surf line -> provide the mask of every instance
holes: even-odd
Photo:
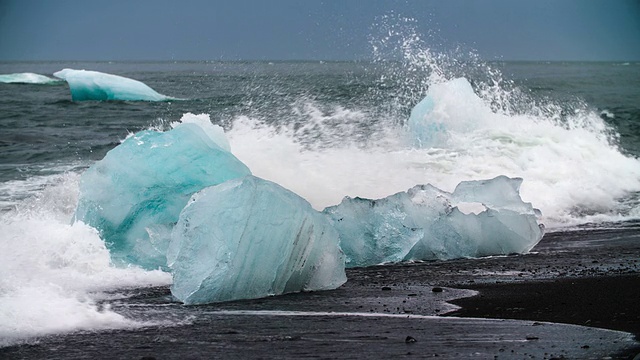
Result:
[[[635,338],[634,335],[627,332],[616,330],[600,328],[596,328],[583,325],[519,319],[487,318],[464,317],[429,315],[401,314],[368,313],[356,312],[322,312],[300,311],[262,310],[216,310],[209,313],[214,314],[234,316],[279,316],[302,317],[353,317],[376,318],[393,318],[423,320],[433,320],[441,322],[458,323],[466,323],[471,322],[478,323],[499,323],[507,325],[512,324],[519,324],[529,326],[533,324],[556,326],[569,329],[569,328],[596,330],[604,333],[620,335],[631,341]],[[516,342],[525,342],[529,340],[516,340]],[[504,339],[501,341],[514,342],[514,340],[508,340]]]
[[[322,312],[300,311],[265,310],[219,310],[211,312],[213,314],[230,315],[268,316],[295,316],[299,317],[308,316],[323,317],[321,316],[336,317],[370,317],[374,318],[379,317],[387,318],[420,319],[444,319],[443,317],[432,315],[399,314],[370,313],[356,312]]]

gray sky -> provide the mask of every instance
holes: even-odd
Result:
[[[0,60],[215,60],[258,59],[281,60],[299,59],[336,60],[365,59],[372,56],[370,38],[382,37],[381,21],[387,25],[400,17],[409,17],[416,20],[417,32],[424,35],[428,46],[447,50],[458,46],[475,50],[483,59],[526,60],[602,60],[627,61],[640,60],[640,0],[497,0],[467,1],[455,0],[439,1],[417,0],[394,1],[368,0],[326,0],[322,1],[290,0],[113,0],[105,1],[83,0],[0,0]],[[381,20],[384,15],[392,19]]]

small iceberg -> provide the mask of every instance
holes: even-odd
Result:
[[[544,233],[544,226],[537,223],[539,211],[520,199],[519,189],[523,179],[500,176],[490,180],[460,182],[452,194],[428,185],[418,185],[405,192],[401,192],[379,200],[373,200],[347,197],[338,205],[326,208],[324,212],[332,222],[339,234],[341,247],[346,254],[348,267],[370,266],[384,263],[417,260],[451,259],[465,257],[476,257],[527,252],[540,241]]]
[[[0,74],[0,83],[17,84],[36,84],[49,85],[62,83],[63,81],[59,79],[52,78],[42,75],[34,73],[15,73],[11,74]]]
[[[437,147],[445,147],[452,131],[463,132],[471,131],[481,125],[482,120],[491,116],[491,110],[474,91],[467,78],[456,78],[446,82],[434,84],[430,86],[424,99],[419,102],[412,110],[406,126],[415,139],[415,145],[422,148]]]
[[[111,100],[138,101],[158,101],[177,100],[175,99],[158,93],[142,82],[121,76],[94,71],[65,69],[52,74],[56,77],[65,80],[69,85],[73,101],[98,100],[98,101]]]
[[[74,219],[83,222],[97,229],[110,251],[112,259],[117,263],[137,265],[147,269],[166,268],[166,249],[169,243],[171,230],[192,194],[207,187],[250,174],[250,170],[231,153],[222,128],[211,123],[206,115],[185,114],[180,122],[172,124],[174,128],[165,132],[149,130],[139,132],[127,138],[124,142],[107,153],[105,157],[93,165],[81,175],[79,200]]]
[[[346,282],[344,255],[338,246],[338,235],[326,217],[312,208],[306,200],[274,183],[252,176],[248,176],[205,189],[195,194],[181,213],[179,220],[172,233],[172,238],[167,257],[173,276],[172,294],[186,304],[199,304],[241,299],[250,299],[301,291],[334,289]]]

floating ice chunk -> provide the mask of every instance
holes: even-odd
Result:
[[[264,297],[272,295],[308,290],[321,290],[337,288],[345,282],[344,255],[338,246],[338,235],[326,217],[312,208],[306,200],[274,183],[251,176],[247,176],[205,189],[193,195],[189,203],[180,214],[180,218],[172,233],[172,238],[167,257],[173,276],[172,295],[187,304],[195,304]]]
[[[66,81],[69,85],[73,101],[96,100],[118,100],[141,101],[161,101],[172,100],[172,98],[158,93],[145,84],[139,81],[124,77],[95,71],[64,69],[53,74],[54,76]]]
[[[0,74],[0,83],[30,84],[54,84],[61,83],[62,80],[51,78],[43,75],[32,73],[16,73],[12,74]]]
[[[409,130],[416,140],[416,145],[423,147],[431,147],[442,146],[448,141],[451,131],[467,132],[477,127],[479,120],[486,118],[486,114],[491,113],[491,109],[475,94],[471,85],[466,78],[456,78],[447,82],[434,84],[429,87],[426,97],[413,108],[407,124]]]
[[[346,255],[348,267],[367,266],[388,262],[415,260],[447,259],[527,252],[541,240],[544,227],[537,223],[537,210],[529,203],[524,203],[519,196],[519,189],[522,179],[500,176],[491,180],[461,182],[452,194],[428,185],[420,185],[379,200],[345,198],[339,205],[326,208],[324,212],[330,218],[340,235],[340,244]],[[474,204],[475,212],[464,213],[459,206],[466,208]]]
[[[211,139],[207,134],[214,131],[216,125],[187,123],[178,125],[168,132],[142,131],[128,138],[121,144],[107,153],[104,158],[89,168],[81,177],[79,202],[74,219],[82,221],[98,229],[115,261],[139,265],[149,270],[166,266],[165,254],[172,227],[192,194],[206,187],[250,174],[250,170],[232,154],[219,146],[216,139]],[[205,131],[201,126],[211,128]]]

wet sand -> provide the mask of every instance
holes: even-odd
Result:
[[[629,223],[617,229],[583,230],[547,234],[531,254],[382,266],[347,270],[349,281],[342,287],[333,291],[293,294],[263,299],[198,306],[186,306],[173,302],[167,288],[133,289],[127,299],[109,302],[113,309],[135,319],[144,319],[152,314],[157,319],[168,318],[176,325],[103,332],[85,332],[41,338],[37,343],[0,349],[0,358],[49,359],[91,358],[169,359],[202,358],[405,358],[508,358],[631,359],[640,352],[640,343],[633,334],[638,335],[640,276],[640,224]]]
[[[640,339],[640,276],[635,274],[605,277],[563,279],[538,282],[511,284],[485,284],[468,287],[479,291],[479,295],[468,298],[453,300],[452,303],[462,307],[460,310],[447,314],[448,316],[490,318],[522,319],[582,325],[631,332]]]
[[[464,288],[479,291],[477,296],[453,300],[452,303],[463,308],[447,315],[489,318],[524,319],[574,324],[631,332],[640,338],[640,232],[634,225],[627,228],[614,230],[581,231],[548,234],[535,250],[540,253],[525,256],[526,260],[522,262],[523,267],[516,275],[524,281],[512,278],[505,281],[487,281],[477,284],[465,284]]]

